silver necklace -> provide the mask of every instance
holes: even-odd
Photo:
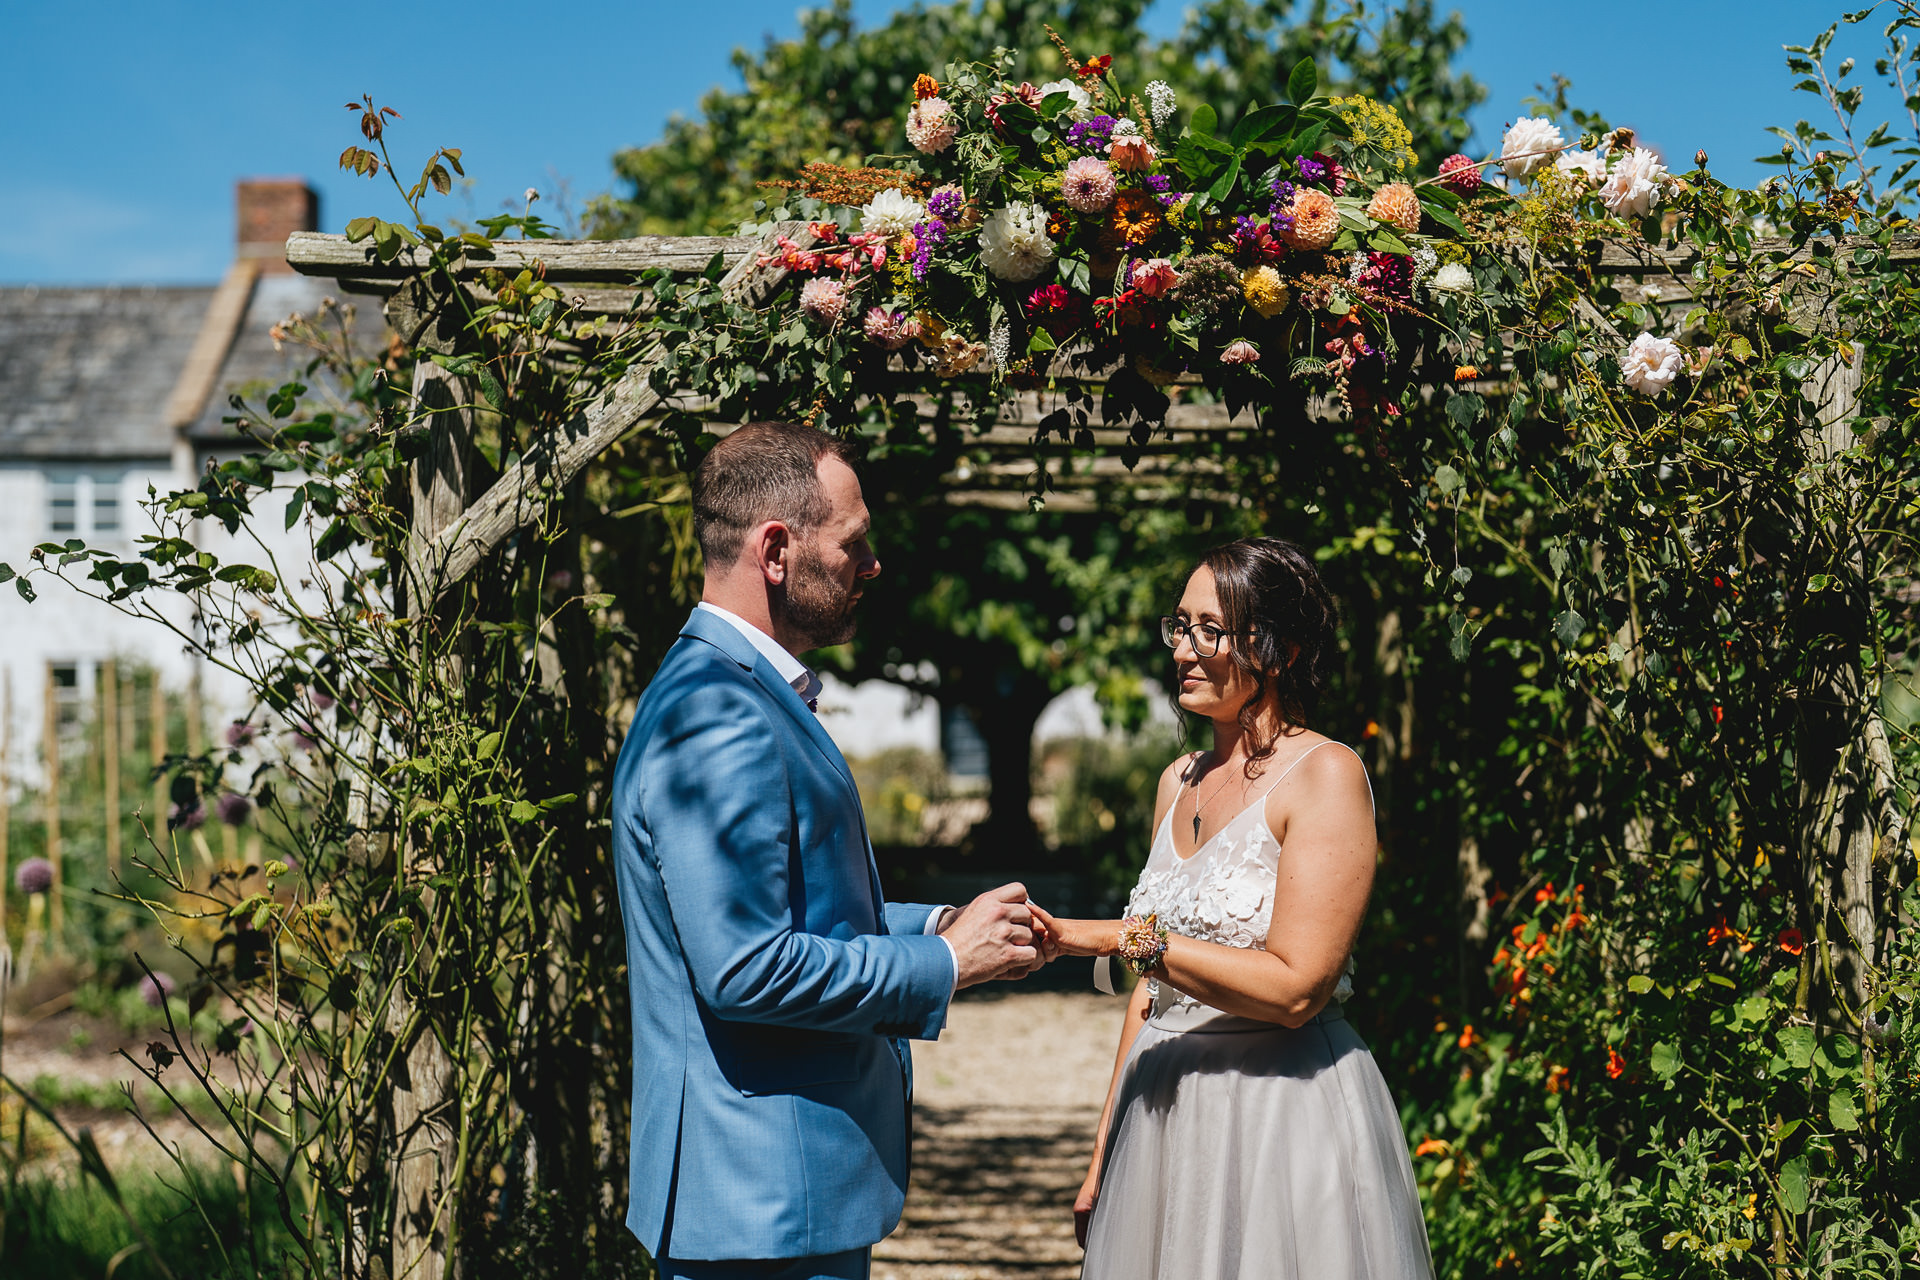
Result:
[[[1202,820],[1201,816],[1202,804],[1198,795],[1199,776],[1196,771],[1189,786],[1195,797],[1195,805],[1192,821],[1194,846],[1198,847]],[[1216,799],[1225,790],[1225,779],[1213,794]],[[1227,764],[1223,760],[1220,767],[1224,770]],[[1194,764],[1198,765],[1197,758]]]

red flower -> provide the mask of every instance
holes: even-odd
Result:
[[[1424,1157],[1429,1155],[1444,1154],[1450,1151],[1450,1144],[1443,1140],[1428,1137],[1417,1145],[1413,1153],[1415,1157]]]
[[[1545,1081],[1545,1087],[1548,1092],[1557,1093],[1567,1087],[1570,1070],[1564,1066],[1554,1065],[1549,1068]]]
[[[1778,945],[1782,950],[1791,955],[1798,956],[1804,952],[1804,938],[1799,928],[1789,928],[1782,931],[1778,936]]]
[[[1544,904],[1554,899],[1556,895],[1556,888],[1551,881],[1544,888],[1537,890],[1534,896],[1535,902]]]
[[[1090,79],[1106,74],[1110,68],[1113,60],[1112,55],[1102,55],[1088,60],[1079,67],[1076,73],[1081,77]]]
[[[1458,1047],[1464,1050],[1469,1049],[1482,1041],[1471,1024],[1466,1024],[1457,1040]]]
[[[1626,1071],[1626,1061],[1613,1047],[1608,1046],[1606,1072],[1610,1079],[1619,1079]]]
[[[1716,725],[1723,723],[1724,715],[1723,707],[1719,704],[1713,704],[1711,709],[1713,720]]]

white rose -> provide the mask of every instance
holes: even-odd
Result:
[[[1509,127],[1503,138],[1501,157],[1504,170],[1510,178],[1523,179],[1553,162],[1555,154],[1565,145],[1558,126],[1545,119],[1528,117],[1518,120]]]
[[[1670,340],[1644,332],[1633,340],[1621,362],[1624,379],[1633,390],[1647,396],[1657,396],[1669,388],[1683,367],[1683,353],[1681,348]]]
[[[1658,202],[1669,174],[1654,153],[1636,146],[1617,158],[1600,191],[1601,199],[1610,212],[1622,217],[1645,217]]]
[[[862,232],[883,234],[889,237],[910,232],[916,223],[926,220],[926,207],[907,196],[898,187],[878,193],[862,210]]]
[[[1605,180],[1606,174],[1605,162],[1597,152],[1582,150],[1569,150],[1560,153],[1556,161],[1557,167],[1565,173],[1582,177],[1590,184],[1597,185]]]
[[[1051,94],[1064,92],[1069,96],[1072,102],[1066,113],[1074,121],[1084,121],[1092,116],[1092,101],[1087,91],[1070,80],[1061,79],[1042,84],[1039,89],[1042,101]]]
[[[994,212],[987,218],[978,235],[982,262],[992,274],[1004,280],[1017,283],[1033,279],[1052,264],[1055,258],[1055,246],[1046,232],[1047,214],[1043,208],[1032,203],[1016,202]]]
[[[1461,263],[1449,262],[1440,266],[1429,283],[1429,290],[1436,292],[1452,292],[1465,293],[1474,291],[1475,282],[1469,269]]]

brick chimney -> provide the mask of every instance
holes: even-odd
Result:
[[[237,221],[237,257],[255,261],[262,274],[284,274],[292,271],[285,261],[285,240],[294,231],[312,231],[318,229],[318,194],[301,178],[259,178],[239,180],[236,185]]]

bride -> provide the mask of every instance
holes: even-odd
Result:
[[[1174,653],[1180,706],[1213,722],[1213,750],[1176,759],[1160,778],[1152,851],[1122,921],[1056,919],[1036,909],[1057,953],[1115,957],[1142,976],[1131,997],[1090,1169],[1075,1205],[1076,1230],[1086,1251],[1083,1280],[1398,1280],[1433,1276],[1423,1219],[1397,1111],[1367,1047],[1343,1017],[1351,952],[1369,894],[1377,848],[1370,785],[1355,753],[1303,725],[1334,649],[1334,607],[1309,557],[1291,543],[1261,537],[1207,552],[1161,634]]]

